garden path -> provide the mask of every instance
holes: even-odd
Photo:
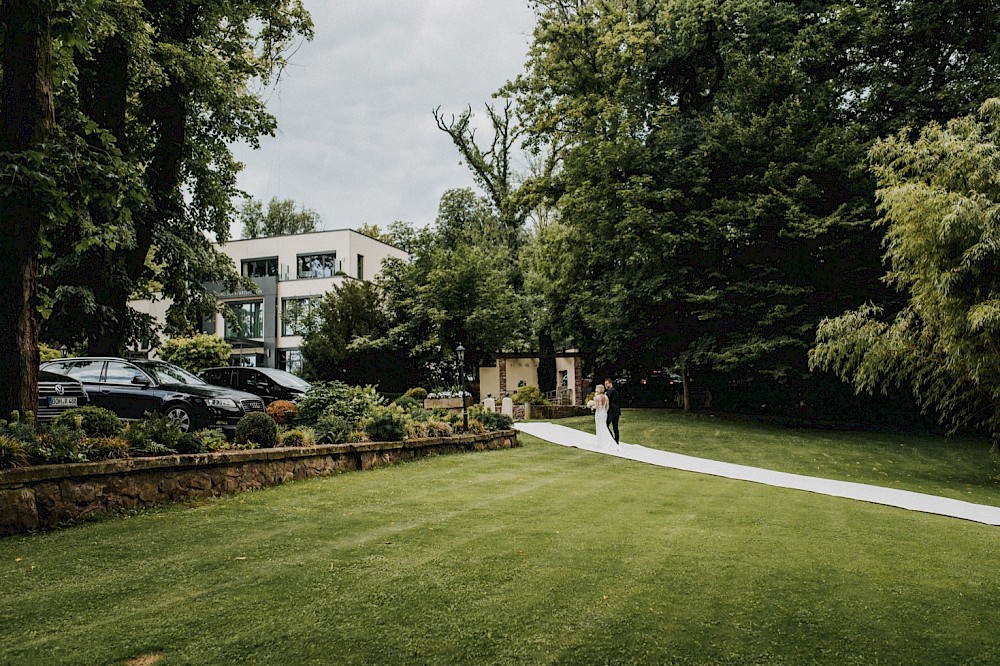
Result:
[[[963,519],[993,525],[1000,525],[1000,507],[983,505],[931,495],[858,483],[833,480],[775,471],[735,464],[715,461],[657,450],[638,445],[622,443],[619,452],[600,448],[595,435],[548,422],[526,422],[514,424],[515,429],[548,442],[680,470],[706,474],[863,501]]]

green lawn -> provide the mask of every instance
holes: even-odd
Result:
[[[158,664],[688,663],[697,664],[893,664],[998,663],[999,528],[848,500],[680,472],[553,445],[522,435],[523,448],[504,451],[427,458],[400,466],[336,476],[0,541],[0,664],[124,664],[139,657]],[[975,442],[945,444],[939,439],[791,431],[668,412],[626,412],[622,422],[624,440],[778,469],[936,491],[977,501],[1000,503],[984,447]]]

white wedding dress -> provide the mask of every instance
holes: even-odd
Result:
[[[595,430],[598,448],[604,450],[617,450],[621,447],[615,441],[613,435],[608,428],[607,421],[609,401],[605,395],[601,394],[595,398]]]

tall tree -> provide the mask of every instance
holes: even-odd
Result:
[[[281,200],[273,196],[265,211],[262,202],[249,198],[238,208],[238,218],[242,226],[243,238],[255,238],[306,233],[316,231],[321,227],[322,220],[317,212],[304,206],[297,209],[295,202],[289,199]]]
[[[457,116],[446,119],[439,108],[433,111],[438,128],[448,134],[496,212],[499,235],[492,241],[511,261],[511,277],[514,290],[523,293],[526,284],[519,256],[528,239],[524,226],[532,208],[532,203],[540,204],[540,199],[528,196],[532,191],[532,184],[525,185],[513,168],[514,153],[523,134],[523,130],[517,122],[514,102],[508,98],[501,109],[487,103],[486,109],[493,135],[487,147],[482,147],[477,141],[471,106]],[[541,391],[554,391],[556,387],[556,362],[551,320],[542,309],[535,309],[532,323],[536,340],[535,349],[539,357],[538,376]],[[554,167],[554,162],[542,159],[539,164],[543,167],[543,175]],[[529,299],[524,302],[538,302]]]
[[[392,226],[394,237],[410,255],[409,261],[387,261],[377,281],[384,299],[390,327],[387,337],[389,347],[407,349],[417,366],[426,368],[450,357],[459,343],[465,347],[468,367],[477,368],[480,361],[499,351],[524,351],[524,342],[528,337],[524,299],[512,286],[510,255],[489,240],[499,231],[498,221],[491,206],[468,190],[453,190],[444,194],[435,226],[419,229],[398,224]]]
[[[438,128],[449,136],[496,211],[502,233],[500,240],[509,250],[515,259],[523,240],[523,225],[528,213],[524,200],[517,195],[518,185],[517,176],[512,166],[513,152],[522,132],[515,120],[513,103],[508,99],[501,110],[487,103],[486,111],[494,135],[485,149],[476,142],[471,106],[457,116],[446,120],[439,107],[433,112]]]
[[[76,88],[66,94],[67,105],[80,96],[82,109],[94,124],[104,126],[127,161],[140,168],[145,198],[141,205],[130,205],[131,225],[120,232],[117,241],[94,245],[85,235],[105,226],[100,216],[88,215],[92,224],[69,226],[56,238],[60,257],[74,257],[48,274],[54,298],[51,323],[54,332],[71,332],[94,353],[118,353],[148,322],[139,321],[128,307],[128,299],[154,288],[172,301],[167,323],[168,332],[183,333],[218,305],[202,284],[220,280],[235,288],[239,277],[231,263],[212,246],[211,238],[227,240],[239,166],[233,158],[228,145],[242,139],[254,145],[261,134],[274,133],[274,118],[266,112],[257,86],[266,87],[283,69],[291,42],[300,36],[311,37],[311,23],[299,0],[214,0],[210,2],[144,0],[140,6],[130,3],[106,13],[102,24],[114,27],[96,33],[109,35],[100,47],[88,49],[77,59],[81,80],[96,83],[96,87],[82,96]],[[112,120],[119,115],[100,113],[106,109],[126,109],[129,122],[124,138],[116,137]],[[121,60],[127,60],[128,83],[98,73],[122,69]],[[82,310],[90,314],[82,320],[74,315]],[[95,3],[110,10],[109,3]]]
[[[872,229],[874,183],[864,168],[869,145],[880,135],[930,113],[939,97],[957,108],[969,108],[969,93],[977,84],[985,92],[999,85],[987,64],[1000,64],[995,40],[996,18],[982,14],[988,3],[968,1],[949,7],[912,2],[800,3],[754,0],[636,1],[542,0],[527,72],[507,89],[518,97],[530,142],[560,146],[559,169],[537,189],[552,202],[566,231],[556,235],[558,243],[570,238],[562,297],[550,303],[558,319],[580,322],[574,337],[581,348],[608,364],[637,371],[685,360],[744,385],[732,394],[750,405],[777,400],[794,405],[807,398],[809,374],[806,353],[819,321],[876,295],[893,302],[880,280],[879,232]],[[914,103],[888,117],[875,111],[906,70]],[[887,20],[907,16],[905,38],[890,37]],[[945,70],[911,65],[921,59],[949,63]]]
[[[886,233],[886,256],[892,268],[887,278],[907,298],[906,307],[893,317],[886,318],[883,308],[870,304],[822,322],[809,358],[814,367],[830,370],[862,392],[886,392],[909,388],[926,411],[933,412],[953,429],[961,427],[985,428],[993,434],[995,444],[1000,443],[1000,181],[1000,99],[994,97],[983,105],[979,115],[953,120],[943,127],[935,122],[925,127],[913,142],[903,132],[876,145],[872,152],[880,186],[878,195]]]
[[[391,345],[388,337],[389,323],[381,292],[375,284],[361,281],[346,281],[326,294],[310,317],[309,329],[303,340],[302,351],[305,358],[307,375],[316,379],[341,381],[354,385],[377,385],[382,391],[401,392],[411,388],[415,371],[412,366],[408,348]]]
[[[3,0],[0,4],[0,26],[3,42],[0,57],[0,154],[3,160],[3,179],[0,183],[0,291],[0,308],[4,322],[0,327],[0,415],[6,416],[15,410],[26,412],[35,410],[38,378],[37,297],[38,264],[43,221],[52,210],[57,195],[42,170],[46,152],[45,145],[55,131],[52,74],[51,20],[54,4],[49,0]]]

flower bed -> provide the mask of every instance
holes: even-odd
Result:
[[[517,446],[516,431],[506,430],[473,435],[417,439],[395,442],[372,442],[321,445],[309,447],[236,450],[218,452],[38,466],[0,470],[0,536],[29,532],[58,526],[102,514],[197,498],[217,496],[317,476],[367,469],[429,455],[510,448]]]

